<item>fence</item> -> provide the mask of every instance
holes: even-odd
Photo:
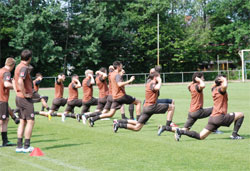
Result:
[[[165,73],[161,73],[162,82],[165,83],[175,83],[173,82],[180,83],[189,82],[192,80],[192,76],[195,71],[191,72],[177,72]],[[241,81],[242,77],[241,72],[241,70],[223,70],[219,71],[203,71],[204,75],[206,81],[213,81],[218,74],[223,74],[227,75],[228,80],[237,80]],[[132,74],[125,74],[124,76],[124,80],[126,80],[130,79],[131,76],[135,76],[135,80],[134,80],[133,84],[142,84],[146,83],[147,78],[149,74],[147,73],[136,73]],[[41,83],[41,87],[53,87],[57,77],[43,77],[43,81]],[[65,81],[64,85],[68,85],[71,81],[71,77],[67,76]],[[246,76],[246,80],[248,78],[250,78],[250,70],[247,70]],[[81,82],[83,80],[85,76],[79,76]]]

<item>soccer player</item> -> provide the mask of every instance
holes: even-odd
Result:
[[[107,71],[104,67],[100,68],[100,70],[96,72],[96,83],[98,87],[99,91],[99,95],[97,109],[96,111],[102,111],[104,108],[106,104],[108,95],[109,93],[109,91],[106,79],[107,77]]]
[[[28,67],[31,61],[32,57],[32,52],[29,50],[23,50],[21,54],[21,60],[20,64],[16,67],[14,77],[16,90],[17,94],[16,99],[16,105],[20,110],[20,116],[19,114],[20,122],[17,132],[17,139],[18,137],[16,152],[19,153],[21,152],[26,153],[33,151],[33,147],[30,146],[30,141],[32,134],[33,127],[35,122],[34,119],[35,119],[33,102],[31,98],[32,96],[32,82],[31,77],[28,71]],[[23,134],[25,138],[24,147],[23,146]]]
[[[15,60],[12,58],[7,58],[4,67],[0,69],[0,128],[2,139],[2,146],[12,146],[17,144],[12,144],[12,143],[8,141],[7,131],[9,118],[9,114],[11,110],[11,109],[8,104],[9,97],[9,93],[10,89],[13,89],[13,86],[11,78],[11,71],[14,69],[15,65]]]
[[[118,128],[123,128],[135,131],[140,131],[142,127],[143,127],[153,114],[164,114],[168,111],[167,118],[167,123],[166,130],[169,131],[173,132],[175,131],[175,127],[171,127],[170,124],[171,124],[174,113],[173,107],[172,104],[161,103],[157,103],[157,100],[159,95],[159,91],[161,87],[162,83],[162,81],[158,72],[154,72],[149,75],[149,79],[146,85],[145,94],[145,101],[142,114],[141,115],[138,121],[130,120],[117,120],[119,121],[114,120],[114,122],[113,126],[114,132],[118,132]]]
[[[49,112],[40,112],[41,115],[47,116],[50,121],[51,119],[51,117],[54,116],[62,116],[59,114],[54,113],[55,111],[59,111],[58,110],[61,106],[65,106],[65,105],[67,102],[67,98],[63,98],[64,90],[64,86],[63,82],[65,81],[65,74],[61,74],[63,73],[59,74],[56,81],[54,85],[55,87],[55,96],[52,103],[52,107],[50,108]]]
[[[204,139],[210,134],[221,126],[225,126],[229,127],[233,121],[234,123],[234,128],[233,132],[231,136],[230,135],[231,139],[244,139],[238,133],[239,130],[243,122],[244,118],[244,116],[242,112],[236,112],[228,113],[227,115],[228,101],[228,97],[227,90],[228,84],[227,79],[225,75],[218,75],[215,80],[215,84],[212,89],[212,93],[214,105],[213,108],[212,113],[209,118],[207,126],[199,133],[195,132],[196,131],[182,130],[178,128],[177,128],[175,132],[175,138],[178,142],[179,141],[181,137],[181,135],[186,135],[192,138],[199,139],[197,140],[202,140]]]
[[[135,104],[136,106],[136,114],[139,116],[141,112],[141,104],[140,100],[138,100],[126,94],[125,90],[125,86],[133,81],[134,81],[135,77],[133,75],[130,79],[130,80],[124,82],[120,73],[122,70],[123,66],[121,62],[117,61],[116,60],[113,64],[115,71],[114,70],[111,74],[111,79],[112,93],[113,101],[111,106],[111,110],[107,113],[103,114],[93,117],[88,118],[89,123],[92,128],[93,126],[95,121],[105,118],[111,118],[115,113],[117,109],[121,107],[121,105],[126,104]]]
[[[80,99],[78,99],[78,88],[81,88],[81,83],[80,83],[78,75],[74,74],[71,79],[72,79],[72,80],[68,87],[69,95],[67,102],[67,106],[64,113],[63,113],[61,117],[62,117],[62,122],[64,122],[66,117],[69,117],[76,118],[75,114],[73,114],[74,113],[74,109],[77,105],[77,107],[81,107],[82,105],[82,100]],[[72,114],[70,115],[69,116],[70,111]]]
[[[40,102],[42,103],[42,107],[41,111],[44,111],[44,108],[46,108],[48,112],[51,109],[49,108],[47,103],[48,101],[48,96],[42,96],[38,93],[41,81],[42,81],[43,77],[41,73],[37,73],[36,75],[36,79],[33,82],[33,89],[34,87],[32,99],[34,103]]]

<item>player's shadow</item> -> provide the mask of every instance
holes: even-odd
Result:
[[[37,143],[50,142],[54,142],[64,140],[68,140],[66,139],[46,139],[42,140],[32,141],[32,143]]]
[[[43,150],[47,150],[61,148],[66,148],[75,146],[79,146],[83,144],[81,143],[79,144],[65,144],[55,145],[43,148]],[[86,144],[91,144],[89,143],[83,143]]]

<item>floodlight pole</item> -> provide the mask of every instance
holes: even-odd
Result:
[[[157,14],[157,64],[159,67],[159,14]]]

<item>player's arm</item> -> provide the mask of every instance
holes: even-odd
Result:
[[[122,80],[120,75],[118,74],[117,73],[116,80],[116,81],[119,87],[122,87],[128,84],[129,84],[135,80],[135,78],[133,75],[128,81],[124,82],[120,81]]]
[[[205,88],[205,83],[201,78],[197,77],[194,79],[197,80],[195,81],[199,83],[198,90],[201,91]]]
[[[154,86],[154,90],[157,91],[159,91],[161,87],[162,83],[162,79],[159,77],[157,77],[156,80],[157,80],[157,84]]]
[[[220,77],[219,81],[221,81],[221,86],[220,91],[224,93],[225,91],[226,93],[228,83],[226,78],[224,77]]]
[[[13,86],[11,82],[11,74],[8,72],[7,71],[4,75],[4,87],[9,89],[13,89]]]
[[[89,75],[90,77],[90,84],[93,85],[95,84],[95,81],[93,75]]]
[[[101,75],[103,77],[99,77],[102,78],[104,81],[107,77],[107,74],[103,72],[99,71],[96,72],[96,73]]]
[[[74,84],[75,82],[74,87],[75,88],[80,88],[81,86],[81,84],[79,80],[78,79],[74,79]]]
[[[58,78],[56,82],[58,83],[56,84],[61,84],[59,83],[64,82],[62,81],[63,79],[61,75],[58,75]]]

